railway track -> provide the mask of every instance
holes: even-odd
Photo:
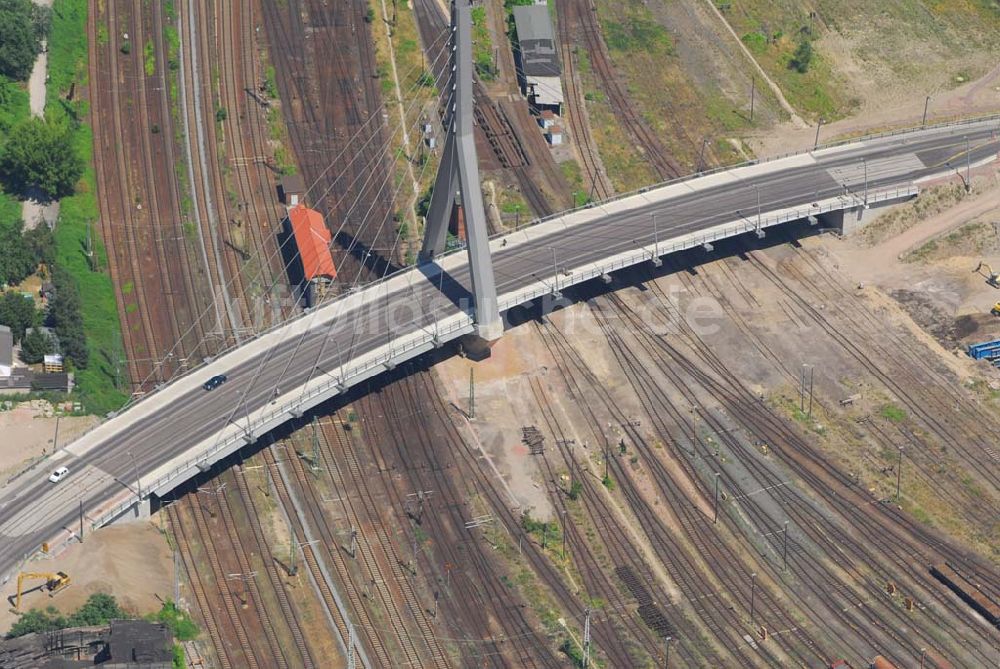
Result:
[[[215,496],[219,512],[228,542],[228,548],[237,561],[240,577],[245,583],[245,590],[248,606],[253,600],[255,609],[259,614],[259,620],[265,636],[268,650],[270,654],[269,661],[273,662],[275,666],[285,669],[289,668],[289,663],[283,651],[271,618],[263,612],[264,601],[255,577],[249,576],[256,572],[243,544],[244,539],[240,535],[227,497],[221,485]],[[207,540],[214,545],[218,534],[212,534]],[[261,660],[266,656],[261,655]]]
[[[636,146],[646,157],[661,179],[666,180],[680,176],[684,171],[640,114],[625,89],[612,63],[596,17],[596,10],[592,0],[558,0],[557,11],[561,23],[567,23],[567,30],[579,40],[581,36],[589,54],[594,73],[599,78],[602,88],[608,97],[611,108],[615,110],[621,123],[632,138]]]
[[[651,661],[663,647],[662,638],[676,634],[673,627],[653,631],[634,620],[629,610],[630,606],[618,586],[612,583],[600,565],[602,556],[597,555],[592,543],[574,523],[569,521],[568,493],[557,484],[558,476],[547,454],[543,452],[541,459],[551,502],[562,520],[562,529],[569,539],[571,556],[581,574],[585,575],[585,585],[591,599],[599,598],[607,603],[602,613],[616,613],[614,617],[607,615],[600,621],[610,627],[607,635],[614,645],[604,649],[614,666],[633,666]],[[547,432],[553,436],[560,458],[570,471],[570,480],[582,486],[578,499],[582,501],[589,524],[598,530],[602,547],[613,564],[618,566],[616,570],[627,568],[635,581],[640,582],[633,570],[642,570],[644,562],[629,542],[623,539],[620,528],[609,522],[613,512],[603,504],[600,492],[589,476],[585,475],[568,449],[568,435],[564,432],[540,382],[536,377],[529,381]],[[647,657],[637,656],[626,643],[628,636],[644,650]]]
[[[152,206],[152,222],[158,221],[155,187],[150,192],[151,168],[148,135],[142,131],[148,127],[144,72],[134,66],[135,60],[125,57],[117,47],[95,50],[89,65],[92,81],[103,82],[106,71],[127,84],[126,92],[116,84],[107,88],[98,84],[92,112],[95,118],[110,119],[113,132],[98,132],[95,143],[95,163],[98,167],[98,189],[102,237],[108,241],[110,270],[117,280],[119,317],[123,325],[130,378],[137,383],[159,375],[162,380],[163,369],[155,363],[170,347],[170,337],[180,333],[172,311],[164,309],[147,297],[171,292],[164,274],[143,268],[143,262],[152,263],[156,248],[155,236],[150,240],[149,212]],[[134,15],[135,3],[127,3],[121,12],[115,6],[103,15],[93,12],[88,20],[91,34],[96,35],[99,20],[115,38],[124,33],[143,35],[141,18]],[[127,106],[139,117],[139,123],[125,123],[123,110]],[[133,165],[128,158],[139,154],[142,165]],[[120,143],[135,148],[132,153],[119,149]],[[135,390],[142,392],[152,387],[140,384]]]
[[[759,435],[764,429],[761,423],[768,423],[782,430],[779,434],[769,433],[764,436],[768,443],[777,444],[789,443],[796,445],[796,452],[800,451],[810,457],[814,457],[795,435],[769,415],[765,416],[756,411],[752,415],[747,407],[755,403],[752,397],[747,397],[738,404],[733,400],[727,402],[727,409],[753,428]],[[899,543],[898,528],[886,526],[864,532],[870,546],[889,546],[887,552],[894,561],[908,571],[912,571],[909,558],[915,550],[926,551],[927,545],[921,546],[908,542]],[[837,538],[837,545],[825,548],[842,552],[848,548],[853,554],[864,556],[863,561],[871,563],[870,550],[862,548],[853,537],[825,522],[822,518],[813,514],[798,518],[798,522],[807,532],[813,525],[826,526],[824,533]],[[873,507],[862,499],[846,506],[843,501],[844,493],[827,495],[834,507],[840,506],[852,528],[864,530],[870,527],[870,518],[859,510]],[[861,577],[859,581],[865,583],[870,592],[877,592],[889,578],[898,583],[898,575],[888,574],[880,569],[876,561],[873,572],[880,575],[876,579]],[[832,487],[839,488],[829,480],[820,480],[808,470],[796,471],[820,494],[826,493]],[[783,507],[798,511],[801,501],[794,498],[783,488],[776,488],[776,495],[785,497],[781,501]],[[697,375],[698,371],[691,363],[678,356],[674,356],[672,367],[683,370],[690,375]],[[824,462],[823,466],[834,478],[839,475],[841,485],[849,488],[850,482]],[[725,370],[708,358],[721,379],[726,377]],[[812,536],[819,545],[830,541],[823,536]],[[710,356],[711,352],[706,346],[697,351],[703,356]],[[714,388],[713,392],[725,398],[725,392],[720,388]],[[757,472],[757,477],[766,481],[767,473]],[[912,623],[899,619],[899,625],[905,626]],[[743,453],[741,459],[752,458],[749,454]],[[951,606],[951,611],[957,615],[961,612]],[[735,449],[739,448],[739,444],[727,444]],[[917,582],[910,582],[909,586],[915,588]],[[932,539],[930,545],[941,545]],[[974,638],[962,642],[974,643]],[[778,523],[768,522],[771,528]],[[892,630],[885,630],[887,634],[893,635]],[[717,383],[713,380],[700,383]],[[948,606],[947,602],[940,602],[943,606]],[[849,493],[848,500],[854,495]],[[890,619],[894,613],[890,610]]]
[[[698,606],[699,619],[717,641],[723,644],[729,654],[739,662],[753,663],[755,656],[741,634],[752,633],[744,619],[735,613],[735,602],[746,602],[741,584],[733,582],[724,572],[716,575],[717,581],[712,588],[702,569],[691,555],[691,551],[677,542],[676,533],[665,527],[659,513],[654,513],[640,494],[630,483],[631,479],[618,459],[613,458],[610,464],[631,512],[656,551],[666,557],[661,559],[665,570],[679,587],[693,610]],[[704,519],[690,512],[690,501],[678,496],[676,491],[683,489],[662,470],[657,470],[658,489],[670,502],[669,507],[678,518],[677,522],[689,530],[685,534],[694,552],[715,564],[738,564],[742,560],[730,554],[717,540],[706,539]],[[559,369],[574,370],[586,380],[588,386],[597,389],[605,409],[619,425],[630,425],[631,419],[606,392],[602,391],[599,382],[575,351],[556,333],[541,336],[555,359],[563,361]],[[643,459],[654,466],[659,462],[645,443],[645,438],[634,429],[629,429],[626,434],[637,446],[644,446]],[[772,662],[779,661],[765,647],[764,653]],[[639,389],[640,397],[645,397],[643,390]]]
[[[591,133],[586,104],[576,60],[576,47],[573,43],[569,28],[570,20],[564,14],[566,0],[563,0],[556,5],[558,13],[557,24],[560,46],[560,52],[563,75],[561,81],[565,91],[565,107],[571,127],[577,154],[580,158],[586,185],[597,200],[604,200],[613,196],[615,191],[606,173],[595,142]]]
[[[519,602],[497,577],[499,568],[475,537],[476,531],[463,527],[476,512],[467,501],[470,492],[458,483],[469,479],[461,475],[461,466],[452,455],[441,422],[448,419],[421,400],[437,393],[428,373],[421,370],[400,379],[382,391],[385,428],[372,435],[379,445],[382,461],[404,463],[413,489],[435,491],[425,510],[408,515],[432,539],[428,549],[435,553],[421,565],[422,570],[437,574],[437,584],[444,578],[447,585],[443,607],[451,612],[451,619],[463,621],[462,630],[470,642],[462,657],[479,658],[489,666],[507,666],[510,661],[521,667],[550,667],[559,666],[544,640],[537,636],[536,628],[526,617]],[[405,508],[409,502],[400,491],[401,486],[388,484],[384,487],[397,508]],[[491,619],[490,612],[470,603],[492,601],[494,611],[505,611],[504,615]],[[459,575],[441,574],[436,565],[470,566],[459,571]],[[494,623],[501,624],[502,634],[496,634]],[[482,640],[475,644],[472,636],[477,635]],[[472,547],[465,550],[455,550],[464,545]]]
[[[307,530],[290,495],[284,472],[279,466],[272,447],[263,450],[265,465],[274,470],[275,475],[270,477],[279,500],[289,520],[293,537],[302,537],[303,541],[300,545],[301,556],[320,595],[328,617],[335,622],[342,648],[348,648],[350,636],[350,623],[333,592],[331,585],[319,563],[319,558],[308,537],[313,533]],[[385,650],[380,641],[369,646],[379,659],[386,657]]]
[[[274,592],[302,662],[302,666],[308,669],[316,666],[314,655],[306,641],[298,613],[290,602],[280,575],[274,554],[266,540],[260,521],[260,512],[255,503],[247,482],[244,471],[236,471],[233,476],[241,501],[245,508],[256,547],[263,562],[263,569]]]
[[[337,530],[330,524],[326,514],[314,512],[324,506],[313,482],[309,480],[300,456],[293,459],[290,466],[293,471],[297,488],[307,499],[309,508],[313,511],[310,525],[319,533],[330,558],[344,578],[347,591],[355,614],[359,620],[361,630],[385,663],[383,666],[390,666],[396,651],[402,653],[403,663],[409,666],[422,666],[421,655],[403,621],[404,617],[389,589],[390,580],[385,577],[384,569],[374,554],[375,549],[364,533],[359,531],[355,558],[360,558],[356,565],[365,586],[360,586],[354,581],[359,577],[347,564],[342,547],[343,539],[337,536]],[[361,597],[363,591],[372,603],[387,611],[388,617],[388,630],[382,630],[373,620]],[[362,473],[352,465],[358,464],[347,459],[348,471],[358,490],[370,500]],[[353,509],[353,505],[348,504],[352,527],[363,528],[362,521]],[[385,641],[389,638],[395,638],[395,648],[386,648]],[[390,537],[384,537],[376,544],[384,550],[388,550],[384,544]],[[332,463],[327,463],[329,475],[333,477]],[[337,489],[346,489],[346,483]],[[391,636],[382,632],[389,631]]]
[[[215,616],[216,611],[207,596],[201,576],[202,572],[195,563],[190,544],[180,521],[178,511],[171,505],[166,508],[170,519],[173,536],[182,559],[195,600],[216,652],[220,664],[223,669],[233,669],[233,662],[228,653],[223,641],[223,633]],[[227,629],[225,633],[228,638],[229,631]]]

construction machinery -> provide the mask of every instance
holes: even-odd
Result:
[[[996,288],[1000,288],[1000,275],[994,272],[988,263],[981,261],[974,270],[974,273],[979,273],[986,277],[986,280],[988,284]],[[981,271],[985,269],[985,273]]]
[[[990,313],[997,316],[1000,316],[1000,302],[996,302],[991,309]]]
[[[48,590],[50,597],[69,586],[71,581],[70,576],[64,572],[59,571],[54,573],[42,572],[21,572],[18,576],[16,598],[14,608],[14,612],[20,612],[21,599],[24,592],[23,585],[25,581],[32,579],[45,579],[45,584],[41,587]]]

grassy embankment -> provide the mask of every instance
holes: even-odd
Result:
[[[46,117],[66,119],[72,123],[77,150],[85,157],[87,167],[74,195],[61,199],[59,220],[55,230],[57,250],[56,264],[70,273],[76,281],[81,296],[83,323],[90,350],[88,368],[75,371],[80,400],[88,412],[105,413],[121,406],[127,397],[116,386],[116,363],[123,350],[114,291],[107,268],[107,254],[97,231],[99,214],[96,199],[96,183],[93,165],[92,129],[87,125],[88,103],[79,98],[79,87],[87,83],[87,0],[54,0],[49,43]],[[89,260],[85,254],[88,223],[92,232],[94,256]],[[77,97],[71,101],[64,99],[73,83],[77,83]]]
[[[835,119],[852,114],[865,98],[875,97],[890,101],[908,88],[911,92],[932,94],[980,77],[993,67],[1000,52],[1000,4],[992,0],[915,0],[904,3],[883,3],[855,0],[815,3],[811,6],[788,0],[752,0],[727,4],[723,15],[783,92],[791,105],[808,119]],[[799,73],[792,62],[799,42],[805,38],[813,44],[813,57],[807,72]]]
[[[416,245],[422,232],[418,210],[418,197],[413,188],[410,170],[417,182],[420,194],[426,194],[436,175],[439,157],[424,146],[420,118],[435,119],[438,91],[432,74],[426,67],[447,46],[444,38],[431,45],[431,53],[425,58],[412,8],[404,4],[396,5],[395,22],[390,26],[380,19],[383,7],[376,1],[371,25],[376,47],[376,62],[383,102],[387,113],[393,165],[392,192],[396,194],[393,221],[399,240],[399,254],[408,265],[414,262]],[[410,141],[407,145],[400,129],[400,106]],[[394,62],[399,89],[393,75]],[[437,61],[447,58],[445,53]]]
[[[743,58],[731,58],[728,50],[705,38],[705,31],[712,29],[703,19],[674,5],[657,6],[634,0],[619,2],[599,0],[597,4],[598,16],[611,59],[637,109],[668,151],[686,169],[694,170],[698,166],[703,140],[707,140],[705,162],[710,165],[740,162],[743,158],[733,144],[751,131],[783,118],[783,113],[769,90],[759,84],[756,91],[753,120],[750,116],[752,65]]]
[[[0,75],[0,145],[4,142],[11,127],[29,116],[29,100],[27,92],[23,86]],[[0,225],[9,226],[21,218],[21,204],[14,196],[3,191],[0,186]]]

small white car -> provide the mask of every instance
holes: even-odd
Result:
[[[49,477],[49,481],[53,483],[57,483],[66,477],[69,473],[69,468],[63,466],[56,469]]]

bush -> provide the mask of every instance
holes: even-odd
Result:
[[[54,261],[56,248],[54,235],[48,225],[41,224],[23,233],[24,241],[31,253],[36,264],[44,263],[48,266],[52,265]]]
[[[37,259],[23,233],[23,222],[17,219],[12,225],[0,225],[0,284],[15,284],[19,283],[34,272],[37,266]]]
[[[38,8],[29,0],[0,0],[0,73],[17,80],[25,80],[29,77],[36,57],[39,52],[41,39],[45,36],[48,26],[48,11],[42,8]]]
[[[53,274],[54,296],[50,301],[47,317],[57,336],[64,356],[72,361],[77,368],[85,369],[88,363],[89,349],[83,326],[80,296],[73,278],[67,271],[57,269]]]
[[[103,593],[95,593],[88,598],[84,605],[67,619],[70,627],[102,625],[114,619],[124,619],[129,617],[127,613],[120,608],[114,596]]]
[[[13,128],[0,156],[0,171],[11,186],[22,193],[33,187],[37,187],[48,197],[59,198],[72,194],[76,183],[83,174],[84,164],[74,145],[73,131],[68,122],[54,122],[33,117],[19,123]]]
[[[23,614],[11,627],[7,635],[10,639],[28,634],[62,629],[68,626],[65,617],[60,616],[54,606],[50,606],[44,611],[33,609]]]
[[[21,359],[28,364],[36,364],[42,362],[45,356],[56,352],[57,348],[56,343],[50,335],[36,329],[23,337],[21,344]]]
[[[0,299],[0,325],[6,325],[11,329],[13,337],[15,343],[20,342],[25,335],[26,329],[35,325],[38,321],[38,313],[35,308],[33,300],[27,299],[20,293],[13,291],[7,291]]]
[[[152,617],[155,621],[163,623],[169,627],[175,638],[179,641],[186,641],[191,640],[197,637],[199,633],[198,627],[191,619],[187,613],[177,608],[175,603],[169,599],[164,602],[160,610]]]
[[[102,593],[95,593],[75,612],[67,618],[59,613],[55,607],[50,606],[44,611],[33,609],[23,614],[12,626],[7,636],[12,638],[35,632],[41,632],[62,629],[70,627],[103,625],[114,619],[124,619],[129,618],[128,614],[118,606],[116,599],[110,595]]]
[[[583,490],[583,484],[579,481],[573,481],[569,490],[568,495],[569,499],[574,501],[578,500]]]
[[[790,62],[790,67],[801,73],[806,73],[809,68],[813,54],[811,43],[808,38],[803,37],[798,46]]]

